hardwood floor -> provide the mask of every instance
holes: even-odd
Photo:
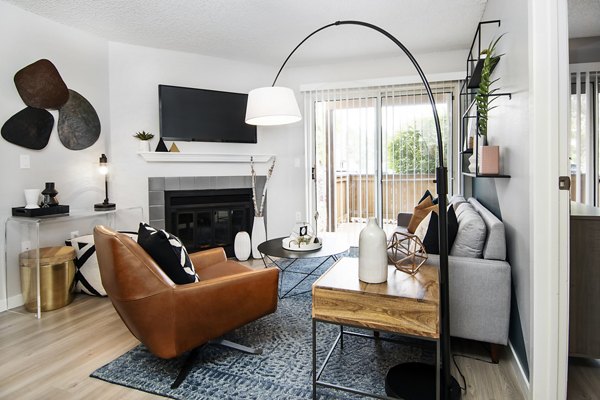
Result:
[[[571,357],[569,360],[568,381],[568,400],[594,400],[599,398],[600,394],[600,360],[580,358]]]
[[[134,347],[138,342],[129,332],[119,318],[108,299],[79,295],[71,305],[55,311],[44,313],[41,320],[35,319],[33,315],[21,308],[0,313],[0,399],[7,399],[145,399],[160,398],[157,396],[112,384],[89,377],[91,372]],[[470,359],[458,357],[457,362],[466,378],[468,390],[462,399],[520,399],[524,398],[519,392],[508,363],[504,358],[496,365]],[[453,342],[453,351],[489,360],[489,355],[481,344],[468,341],[458,340]],[[457,372],[453,369],[453,375],[462,382]]]

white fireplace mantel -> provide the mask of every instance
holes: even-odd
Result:
[[[276,157],[274,155],[256,154],[219,154],[197,153],[169,152],[137,152],[146,162],[180,162],[211,163],[249,163],[252,156],[255,163],[267,163]]]

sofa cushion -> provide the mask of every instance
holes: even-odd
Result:
[[[454,205],[456,212],[456,207],[457,209],[459,205],[463,203],[466,203],[467,201],[463,196],[457,195],[455,195],[451,197],[449,201],[449,204]]]
[[[480,215],[485,223],[487,231],[487,237],[483,249],[483,258],[493,260],[506,260],[506,247],[505,230],[503,222],[499,219],[479,202],[475,198],[470,198],[469,202]]]
[[[486,238],[486,226],[482,218],[472,205],[468,203],[463,203],[457,207],[458,233],[449,255],[476,258],[482,258],[483,250]]]
[[[177,237],[163,230],[156,229],[144,223],[140,223],[138,234],[138,244],[147,252],[174,283],[179,284],[193,283],[198,281],[198,277],[185,247]]]
[[[433,203],[432,198],[429,194],[429,196],[424,196],[422,200],[414,209],[413,214],[407,227],[408,233],[414,233],[417,228],[421,222],[436,206]]]

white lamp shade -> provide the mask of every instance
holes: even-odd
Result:
[[[302,117],[293,91],[285,87],[264,87],[251,90],[248,96],[247,107],[245,121],[247,124],[264,126],[269,125],[281,125],[288,124],[300,121]]]

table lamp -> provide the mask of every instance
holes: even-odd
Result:
[[[436,182],[439,201],[439,253],[440,329],[438,366],[434,366],[418,363],[408,363],[399,365],[391,369],[386,380],[396,380],[393,394],[408,400],[416,399],[423,400],[438,397],[443,400],[459,399],[461,395],[460,388],[456,380],[450,374],[449,290],[448,273],[447,201],[447,170],[444,166],[443,157],[443,147],[440,123],[431,87],[424,73],[415,58],[401,42],[388,32],[377,26],[363,21],[345,20],[328,24],[312,32],[299,43],[287,57],[281,66],[271,86],[254,89],[249,94],[245,121],[249,124],[267,126],[293,123],[301,120],[301,114],[293,90],[275,85],[281,72],[290,58],[301,45],[318,32],[333,26],[346,25],[357,25],[372,29],[384,35],[398,46],[410,60],[417,71],[426,90],[433,113],[437,135],[438,157],[438,166],[436,170]],[[432,394],[431,387],[437,387],[437,393]]]
[[[104,175],[105,185],[105,198],[102,203],[98,203],[94,205],[94,211],[106,211],[115,210],[116,206],[114,203],[109,203],[108,192],[108,163],[106,155],[102,154],[99,160],[99,173]]]

